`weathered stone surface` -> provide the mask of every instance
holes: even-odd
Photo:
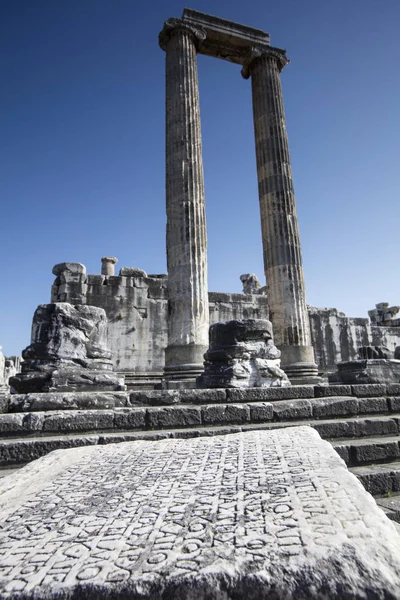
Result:
[[[320,398],[312,400],[312,411],[313,417],[319,418],[324,417],[335,416],[356,415],[359,411],[359,407],[357,398],[351,397],[330,397],[328,398]]]
[[[254,274],[249,273],[240,275],[240,279],[243,285],[243,294],[257,294],[261,293],[262,286],[258,279],[258,277]]]
[[[268,320],[256,319],[248,319],[241,321],[232,321],[214,324],[210,328],[210,347],[204,356],[205,360],[205,370],[197,380],[198,388],[252,388],[289,387],[290,383],[285,373],[280,368],[280,352],[273,343],[272,325]]]
[[[118,261],[119,260],[115,257],[108,256],[106,257],[102,257],[101,260],[102,263],[101,274],[107,277],[114,276],[115,272],[115,265]]]
[[[370,413],[385,413],[389,411],[388,402],[385,397],[381,397],[373,398],[368,397],[364,398],[358,398],[359,414]]]
[[[233,405],[212,405],[201,407],[202,421],[205,425],[217,425],[229,423],[248,423],[250,420],[250,408],[246,405],[231,404]]]
[[[385,347],[379,346],[363,346],[358,349],[359,359],[391,359],[394,357],[394,353]]]
[[[248,389],[244,388],[240,389],[227,389],[227,397],[230,402],[245,402],[267,400],[301,399],[314,398],[314,386],[292,386],[294,387],[276,388],[258,388]]]
[[[59,410],[88,409],[104,409],[122,406],[126,406],[129,404],[128,393],[124,392],[94,392],[55,392],[20,394],[11,395],[9,399],[7,407],[10,412],[40,411]]]
[[[122,267],[119,272],[120,277],[121,276],[128,277],[147,277],[147,272],[142,269],[135,267]]]
[[[259,421],[264,422],[273,419],[274,414],[273,413],[273,407],[272,403],[261,402],[263,403],[256,403],[249,405],[250,413],[250,422],[257,422]]]
[[[186,24],[180,19],[171,18],[166,21],[159,37],[160,47],[166,51],[166,192],[168,291],[168,345],[165,352],[165,372],[167,377],[176,378],[193,378],[202,371],[202,356],[207,349],[209,320],[207,277],[207,242],[201,133],[197,65],[197,48],[206,35],[203,30]]]
[[[338,371],[329,376],[329,381],[333,383],[338,382],[346,384],[355,384],[396,383],[400,381],[400,360],[380,359],[362,359],[358,360],[342,362],[337,365]]]
[[[387,389],[385,384],[381,384],[375,383],[377,384],[367,384],[353,385],[351,386],[352,394],[358,397],[367,397],[382,396],[386,395]]]
[[[318,372],[311,343],[310,328],[306,306],[305,289],[300,240],[291,168],[280,77],[280,71],[289,62],[286,56],[286,51],[266,46],[259,46],[250,48],[241,74],[246,78],[251,77],[258,181],[264,261],[270,317],[274,327],[276,343],[282,352],[282,366],[292,382],[317,379]]]
[[[167,408],[149,408],[147,411],[147,422],[149,427],[172,427],[195,426],[201,424],[201,411],[199,407],[189,407],[187,406],[182,408],[175,407]]]
[[[60,433],[77,432],[83,432],[93,430],[114,429],[114,412],[111,410],[81,410],[73,412],[53,411],[49,413],[45,413],[42,428],[43,432],[56,432]]]
[[[40,306],[36,309],[32,326],[31,344],[23,352],[22,372],[9,379],[14,393],[44,392],[56,391],[63,392],[97,390],[105,391],[125,389],[122,380],[113,371],[110,352],[107,346],[107,318],[103,309],[86,305],[75,305],[60,302]]]
[[[308,427],[270,432],[256,432],[211,438],[141,442],[55,452],[0,481],[2,524],[0,536],[1,598],[47,599],[88,598],[104,599],[129,597],[143,600],[161,598],[212,600],[248,598],[259,600],[270,596],[282,600],[314,598],[397,598],[400,587],[400,538],[392,524],[346,468],[331,447]]]
[[[334,386],[326,385],[318,385],[314,387],[314,393],[316,398],[319,397],[342,396],[349,396],[352,394],[351,385],[332,385]]]
[[[310,401],[306,400],[296,400],[294,401],[277,401],[272,404],[273,410],[274,418],[278,420],[285,420],[307,418],[312,418],[312,406]]]

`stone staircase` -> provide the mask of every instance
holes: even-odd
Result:
[[[328,440],[369,492],[376,496],[400,492],[400,384],[372,385],[298,386],[290,388],[197,390],[133,391],[118,394],[119,407],[97,410],[62,410],[6,413],[0,414],[0,467],[4,473],[56,449],[99,444],[106,444],[143,439],[156,440],[171,437],[189,437],[206,436],[258,429],[273,429],[307,424],[315,428],[324,439]]]

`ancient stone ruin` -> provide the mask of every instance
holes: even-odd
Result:
[[[109,349],[107,343],[107,318],[103,309],[92,306],[60,302],[38,306],[33,319],[31,343],[23,352],[23,360],[21,372],[10,378],[12,392],[23,394],[45,392],[57,394],[63,392],[113,391],[125,389],[122,379],[114,373]]]
[[[270,45],[269,33],[191,10],[185,9],[181,18],[168,19],[159,37],[160,46],[166,53],[166,180],[167,202],[167,254],[169,301],[168,340],[165,369],[166,376],[191,377],[202,370],[202,357],[208,346],[209,313],[207,287],[207,249],[202,152],[197,65],[197,54],[202,54],[242,65],[242,77],[251,79],[264,260],[270,318],[273,324],[276,342],[282,353],[282,364],[290,379],[299,383],[316,382],[318,373],[312,346],[306,306],[300,242],[291,171],[280,77],[281,70],[289,62],[285,51]]]
[[[232,321],[212,325],[210,329],[210,347],[204,356],[205,360],[205,371],[197,380],[199,388],[248,388],[287,387],[291,385],[287,376],[280,367],[280,358],[281,354],[274,344],[273,340],[272,325],[269,320],[256,320]]]
[[[400,586],[400,537],[394,527],[328,444],[312,428],[302,427],[269,432],[256,431],[231,435],[183,440],[146,441],[55,452],[0,483],[0,503],[2,518],[0,549],[0,597],[5,598],[43,599],[92,598],[98,600],[113,598],[226,600],[275,598],[279,600],[365,598],[397,599]]]
[[[158,40],[166,55],[166,166],[168,275],[150,274],[138,267],[123,267],[115,275],[116,256],[102,257],[101,274],[87,274],[83,263],[57,263],[50,304],[39,305],[33,320],[31,343],[24,351],[21,372],[0,353],[0,470],[41,459],[0,480],[0,597],[16,599],[111,598],[230,600],[272,597],[283,600],[307,598],[399,598],[400,581],[400,536],[356,478],[374,495],[387,495],[378,501],[393,521],[400,521],[400,505],[388,496],[400,491],[400,345],[399,308],[379,303],[368,319],[350,319],[336,310],[306,307],[300,242],[279,73],[288,62],[285,51],[270,45],[268,33],[185,8],[182,17],[167,20]],[[240,276],[244,294],[207,292],[207,249],[197,67],[198,53],[240,64],[244,79],[251,78],[266,288],[252,272]],[[332,385],[323,376],[330,373]]]

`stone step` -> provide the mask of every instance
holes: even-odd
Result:
[[[358,439],[346,440],[329,440],[337,452],[346,463],[348,467],[362,466],[367,464],[386,463],[400,458],[400,436],[378,436]]]
[[[378,408],[387,398],[338,398],[301,399],[265,402],[189,405],[179,404],[174,406],[154,407],[120,407],[101,410],[68,410],[10,413],[0,414],[0,439],[10,437],[49,435],[53,433],[66,434],[76,432],[100,432],[120,430],[151,430],[236,425],[253,425],[269,423],[283,426],[296,422],[313,422],[323,437],[341,438],[380,435],[396,435],[399,431],[400,413],[394,411],[390,413]],[[360,402],[372,401],[368,411],[366,406],[360,412]]]
[[[379,496],[375,497],[376,502],[379,507],[385,512],[386,516],[396,523],[400,529],[400,492],[388,492],[383,496]]]
[[[351,467],[349,470],[359,479],[367,491],[371,493],[374,496],[384,495],[400,491],[400,460],[386,464],[378,464],[372,465]]]
[[[154,440],[170,438],[184,438],[219,435],[257,429],[268,429],[272,430],[287,427],[299,426],[307,424],[316,429],[323,439],[327,439],[333,443],[337,439],[343,455],[346,444],[344,438],[369,438],[373,436],[390,436],[391,441],[399,432],[400,422],[400,414],[391,416],[375,416],[366,418],[350,417],[345,420],[332,419],[324,420],[299,420],[234,424],[230,423],[215,423],[208,425],[187,426],[178,428],[173,426],[161,428],[156,426],[150,429],[130,427],[125,421],[125,427],[110,429],[100,427],[94,423],[90,429],[86,420],[82,421],[78,420],[73,423],[68,419],[59,421],[60,430],[37,430],[29,435],[22,436],[15,432],[13,436],[3,437],[0,441],[0,465],[5,465],[29,461],[40,457],[55,449],[140,440]],[[80,411],[70,411],[78,417]],[[56,413],[59,417],[68,416],[63,413]],[[71,431],[74,424],[75,431]]]

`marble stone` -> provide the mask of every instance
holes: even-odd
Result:
[[[397,598],[400,587],[400,537],[393,525],[327,442],[308,426],[265,432],[261,431],[187,440],[146,441],[55,451],[0,481],[0,598],[35,600],[92,598],[98,600],[115,598],[190,600],[289,599]]]
[[[205,371],[197,378],[197,385],[201,388],[247,388],[286,387],[291,385],[288,378],[280,366],[280,352],[273,343],[272,325],[269,320],[257,319],[249,319],[241,321],[236,320],[215,324],[210,327],[210,348],[204,356],[205,360]]]
[[[32,327],[31,343],[23,352],[22,372],[10,378],[10,385],[14,393],[44,392],[116,390],[125,389],[122,380],[114,372],[109,349],[107,343],[107,318],[104,309],[86,305],[75,305],[60,302],[41,305],[35,311]]]
[[[280,71],[289,62],[284,51],[267,45],[251,48],[242,70],[243,77],[247,78],[251,77],[258,181],[264,262],[270,318],[273,323],[276,343],[282,352],[282,365],[293,383],[317,383],[318,371],[311,342],[310,327],[307,312],[301,247],[287,134],[280,76]]]
[[[168,296],[168,345],[165,352],[165,375],[167,379],[192,379],[202,371],[202,357],[208,346],[209,313],[207,279],[207,238],[205,212],[204,182],[197,65],[197,51],[205,35],[204,30],[187,24],[181,19],[172,18],[166,21],[159,37],[160,46],[166,53],[166,185]]]
[[[396,359],[384,359],[364,359],[340,362],[337,366],[337,371],[328,377],[331,383],[356,384],[374,384],[395,383],[400,382],[400,360]]]

